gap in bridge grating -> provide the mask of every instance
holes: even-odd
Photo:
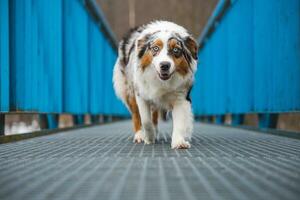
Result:
[[[7,144],[0,145],[0,199],[86,199],[120,199],[124,200],[143,199],[170,199],[174,200],[193,199],[300,199],[300,140],[282,137],[246,130],[202,124],[195,124],[191,150],[171,150],[170,143],[171,124],[162,124],[161,133],[155,145],[133,144],[132,140],[131,123],[127,121],[100,126],[91,127]]]

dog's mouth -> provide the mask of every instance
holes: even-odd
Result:
[[[170,74],[167,72],[160,72],[162,73],[157,72],[160,79],[164,81],[168,80],[168,78],[169,80],[172,75],[172,73]]]

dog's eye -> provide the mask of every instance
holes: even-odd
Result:
[[[155,52],[158,52],[159,51],[159,47],[157,46],[155,46],[151,49]]]
[[[180,49],[175,47],[174,49],[173,47],[173,51],[176,55],[177,54],[180,52]]]

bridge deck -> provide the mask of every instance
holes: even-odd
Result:
[[[162,125],[162,133],[155,145],[133,144],[132,140],[131,125],[128,121],[93,127],[25,140],[18,142],[0,145],[0,199],[86,199],[122,199],[126,200],[157,199],[238,199],[300,199],[300,140],[259,133],[252,131],[201,124],[196,125],[191,150],[170,150],[170,134],[171,126],[167,124]]]

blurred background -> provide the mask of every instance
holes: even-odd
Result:
[[[118,0],[97,0],[98,5],[103,9],[104,13],[110,24],[112,29],[116,35],[119,41],[126,32],[127,32],[129,27],[133,27],[148,23],[153,20],[165,20],[172,21],[183,26],[188,29],[193,36],[198,37],[202,31],[208,19],[216,5],[218,1],[216,0],[186,0],[182,1],[178,0],[163,0],[165,1],[155,0],[150,1],[144,0],[126,0],[122,1]]]
[[[97,0],[95,5],[107,20],[107,24],[111,29],[118,42],[126,32],[131,28],[157,19],[173,21],[187,28],[192,33],[195,38],[199,38],[203,32],[215,10],[219,1],[215,0],[163,0],[165,1],[157,0]],[[28,132],[42,129],[44,123],[40,114],[32,114],[32,112],[22,113],[11,112],[5,115],[5,135]],[[282,112],[278,114],[276,126],[274,128],[286,130],[300,131],[300,113],[292,111],[293,112]],[[66,127],[70,127],[74,125],[74,117],[66,112],[62,112],[58,117],[58,127],[62,128]],[[258,127],[259,123],[259,115],[256,113],[246,113],[243,118],[242,125]],[[9,9],[15,11],[14,18],[9,13],[10,19],[19,19],[15,16],[21,16],[26,14],[18,10],[17,1],[10,2]],[[94,114],[84,111],[80,113],[81,119],[86,125],[92,123]],[[229,112],[223,115],[224,119],[224,123],[232,124],[232,116]],[[103,122],[106,120],[104,116],[111,116],[110,112],[103,112],[97,121]],[[200,119],[209,122],[217,121],[214,117],[205,117]],[[79,15],[77,22],[74,18],[72,23],[82,23]],[[10,27],[10,30],[19,30],[18,27],[14,28]],[[111,61],[109,68],[111,71],[113,62]],[[91,16],[95,15],[94,11],[91,11]],[[103,25],[100,24],[100,30]],[[6,112],[3,108],[1,111]],[[55,4],[59,4],[58,0]],[[197,77],[201,77],[200,73]],[[76,53],[74,55],[80,55]],[[30,21],[29,17],[27,20]]]

